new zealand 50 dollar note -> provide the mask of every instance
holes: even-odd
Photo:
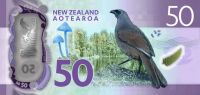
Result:
[[[0,37],[1,41],[0,46],[1,55],[0,68],[0,89],[1,95],[91,95],[170,95],[199,95],[200,83],[199,55],[200,39],[200,12],[199,1],[191,0],[164,0],[166,1],[157,0],[85,0],[1,0],[0,33]]]

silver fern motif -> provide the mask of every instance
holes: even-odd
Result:
[[[23,20],[25,19],[21,19],[20,21],[20,25],[27,31],[22,37],[22,42],[27,43],[25,44],[24,45],[22,49],[20,49],[20,56],[23,57],[30,57],[35,56],[37,51],[36,47],[37,33],[35,30],[36,28],[36,19],[33,20],[33,25],[29,25]]]

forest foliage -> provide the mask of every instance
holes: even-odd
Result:
[[[118,47],[116,42],[115,39],[115,34],[112,32],[108,32],[105,30],[103,30],[99,32],[94,32],[94,33],[89,35],[86,31],[80,29],[76,29],[76,30],[72,32],[67,36],[69,37],[68,39],[69,55],[72,62],[73,64],[75,60],[81,59],[85,59],[89,60],[92,64],[95,72],[97,72],[104,69],[107,66],[113,64],[118,64],[121,62],[122,62],[128,58],[126,55],[121,52],[119,47]],[[138,62],[135,60],[128,62],[128,63],[123,65],[123,67],[124,67],[131,70],[137,70],[138,68]],[[81,68],[80,71],[85,73],[86,72],[84,66],[79,67]]]

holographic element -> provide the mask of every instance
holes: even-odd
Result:
[[[35,89],[39,90],[44,88],[47,84],[49,80],[51,75],[50,70],[50,68],[47,63],[47,59],[50,54],[48,48],[48,47],[45,42],[44,44],[45,38],[45,30],[47,22],[46,18],[44,14],[47,10],[47,8],[36,0],[16,0],[15,3],[19,6],[13,10],[10,15],[10,30],[11,34],[10,41],[10,49],[9,53],[10,69],[10,75],[11,79],[16,86],[17,87],[23,90],[27,89],[31,90]]]

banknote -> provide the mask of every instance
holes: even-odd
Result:
[[[199,95],[200,83],[199,55],[200,41],[200,12],[199,1],[193,0],[167,0],[163,1],[159,0],[3,0],[1,4],[0,29],[0,37],[1,41],[0,46],[1,55],[0,68],[0,89],[1,95],[90,95],[170,95]]]

